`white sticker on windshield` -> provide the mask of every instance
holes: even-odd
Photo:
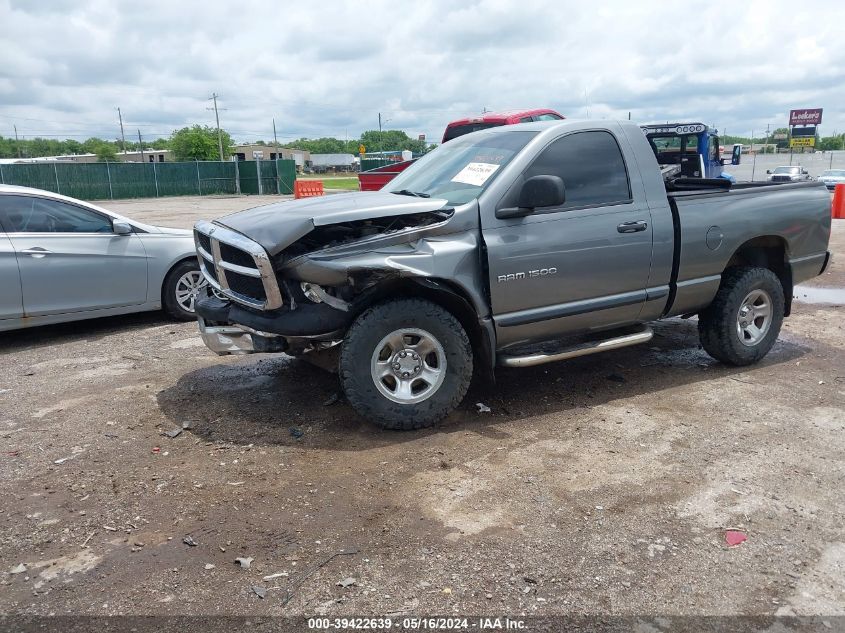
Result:
[[[482,186],[501,165],[496,164],[476,162],[472,162],[467,165],[457,174],[450,181],[478,186]]]

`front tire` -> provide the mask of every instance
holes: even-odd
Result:
[[[473,368],[472,348],[465,330],[453,315],[436,304],[421,299],[401,299],[375,305],[359,316],[349,329],[342,345],[339,368],[341,384],[347,399],[359,414],[386,429],[407,430],[429,427],[447,415],[459,405],[470,384]]]
[[[719,290],[711,305],[699,315],[698,331],[701,343],[706,352],[715,359],[730,365],[743,366],[758,362],[769,352],[778,337],[784,317],[784,294],[780,279],[770,270],[762,268],[741,267],[728,269],[723,275]]]
[[[186,260],[174,266],[168,274],[163,285],[162,294],[162,302],[165,312],[175,319],[187,321],[196,319],[195,308],[195,301],[202,293],[207,283],[202,274],[196,260]]]

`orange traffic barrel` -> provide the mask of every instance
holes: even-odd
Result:
[[[832,217],[836,219],[845,219],[845,184],[837,184],[835,187],[832,203]]]
[[[324,195],[323,185],[322,181],[314,181],[296,180],[294,186],[294,194],[296,199],[308,197],[320,196]]]

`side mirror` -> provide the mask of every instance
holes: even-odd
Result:
[[[517,207],[498,209],[495,216],[500,219],[526,216],[534,212],[536,208],[560,206],[565,202],[565,188],[563,180],[559,176],[545,175],[537,175],[529,178],[524,182],[517,201]]]
[[[119,220],[115,220],[112,224],[113,228],[113,232],[117,235],[128,235],[132,233],[132,229],[131,225],[123,221]]]
[[[518,207],[529,209],[545,207],[561,206],[565,201],[565,186],[563,181],[560,177],[551,175],[539,175],[527,179],[524,183],[518,199]]]
[[[770,174],[773,172],[770,170],[766,170],[766,174]]]
[[[808,175],[806,174],[810,173],[805,169],[802,169],[802,174]]]
[[[731,165],[740,165],[741,160],[742,148],[740,145],[735,145],[733,148],[731,158]]]

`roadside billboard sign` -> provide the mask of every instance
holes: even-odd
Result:
[[[806,126],[802,127],[794,127],[792,130],[792,137],[815,137],[816,133],[816,126]]]
[[[814,147],[815,143],[815,137],[799,137],[797,138],[793,137],[790,142],[790,147]]]
[[[822,121],[823,108],[818,108],[814,109],[806,109],[790,110],[790,116],[789,125],[793,126],[800,125],[819,125]]]
[[[787,133],[776,133],[772,135],[773,140],[785,140],[789,137]]]

